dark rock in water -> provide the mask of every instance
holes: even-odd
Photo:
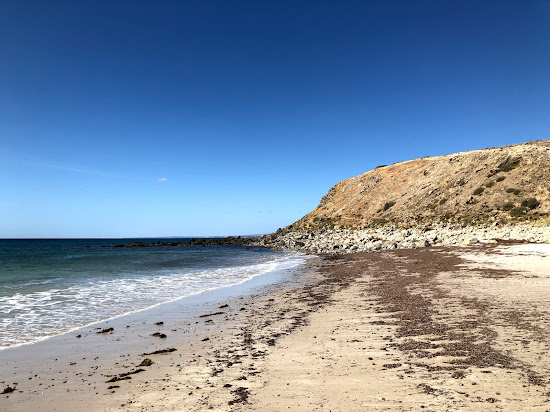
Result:
[[[118,248],[152,247],[176,247],[199,246],[252,246],[256,239],[257,238],[235,237],[230,236],[225,238],[195,238],[191,239],[187,242],[169,242],[159,241],[151,243],[139,242],[132,242],[127,244],[107,245],[101,247]]]
[[[105,334],[112,333],[114,330],[114,328],[110,327],[112,328],[106,328],[98,332],[95,333],[99,334]]]
[[[157,332],[156,332],[151,335],[151,336],[160,338],[164,338],[163,339],[167,337],[167,335],[163,333]]]
[[[164,354],[176,351],[176,349],[174,348],[167,348],[169,349],[164,349],[155,351],[150,353],[144,353],[140,355],[142,356],[154,355],[159,354]]]
[[[87,248],[91,248],[91,246],[89,245],[84,246]]]
[[[155,363],[149,358],[145,358],[138,366],[150,366]]]
[[[14,387],[8,386],[2,391],[2,394],[6,394],[14,392],[16,389]]]

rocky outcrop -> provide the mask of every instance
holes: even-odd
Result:
[[[237,236],[239,237],[228,236],[230,237],[218,238],[193,238],[186,242],[170,242],[160,241],[151,243],[139,242],[133,242],[126,244],[104,245],[100,247],[108,248],[132,248],[155,247],[172,247],[177,246],[177,247],[200,246],[250,246],[253,238]]]
[[[111,245],[107,247],[210,246],[252,246],[272,248],[276,250],[293,250],[311,253],[343,253],[387,249],[461,245],[508,240],[520,240],[534,242],[550,242],[550,140],[548,140],[407,161],[378,167],[359,176],[345,180],[332,187],[322,199],[316,209],[296,222],[271,234],[255,237],[236,237],[205,239],[193,239],[188,242],[162,242],[150,243],[136,242],[124,245]]]

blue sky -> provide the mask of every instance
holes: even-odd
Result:
[[[550,1],[231,1],[16,1],[3,1],[0,10],[0,237],[112,237],[245,234],[270,232],[295,221],[315,207],[331,185],[380,165],[420,157],[550,138]]]

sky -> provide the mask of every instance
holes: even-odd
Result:
[[[295,221],[315,207],[332,185],[381,165],[416,158],[550,138],[550,0],[541,1],[446,1],[308,1],[304,0],[220,1],[47,1],[7,0],[0,2],[0,238],[197,236],[270,233]]]

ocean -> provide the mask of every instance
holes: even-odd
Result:
[[[283,269],[289,269],[305,263],[306,256],[293,252],[276,252],[266,249],[229,246],[124,248],[104,248],[100,246],[117,243],[169,241],[174,242],[186,242],[190,239],[156,239],[58,239],[0,240],[0,350],[15,346],[37,342],[87,325],[143,310],[165,303],[206,291],[240,284],[254,277]]]

